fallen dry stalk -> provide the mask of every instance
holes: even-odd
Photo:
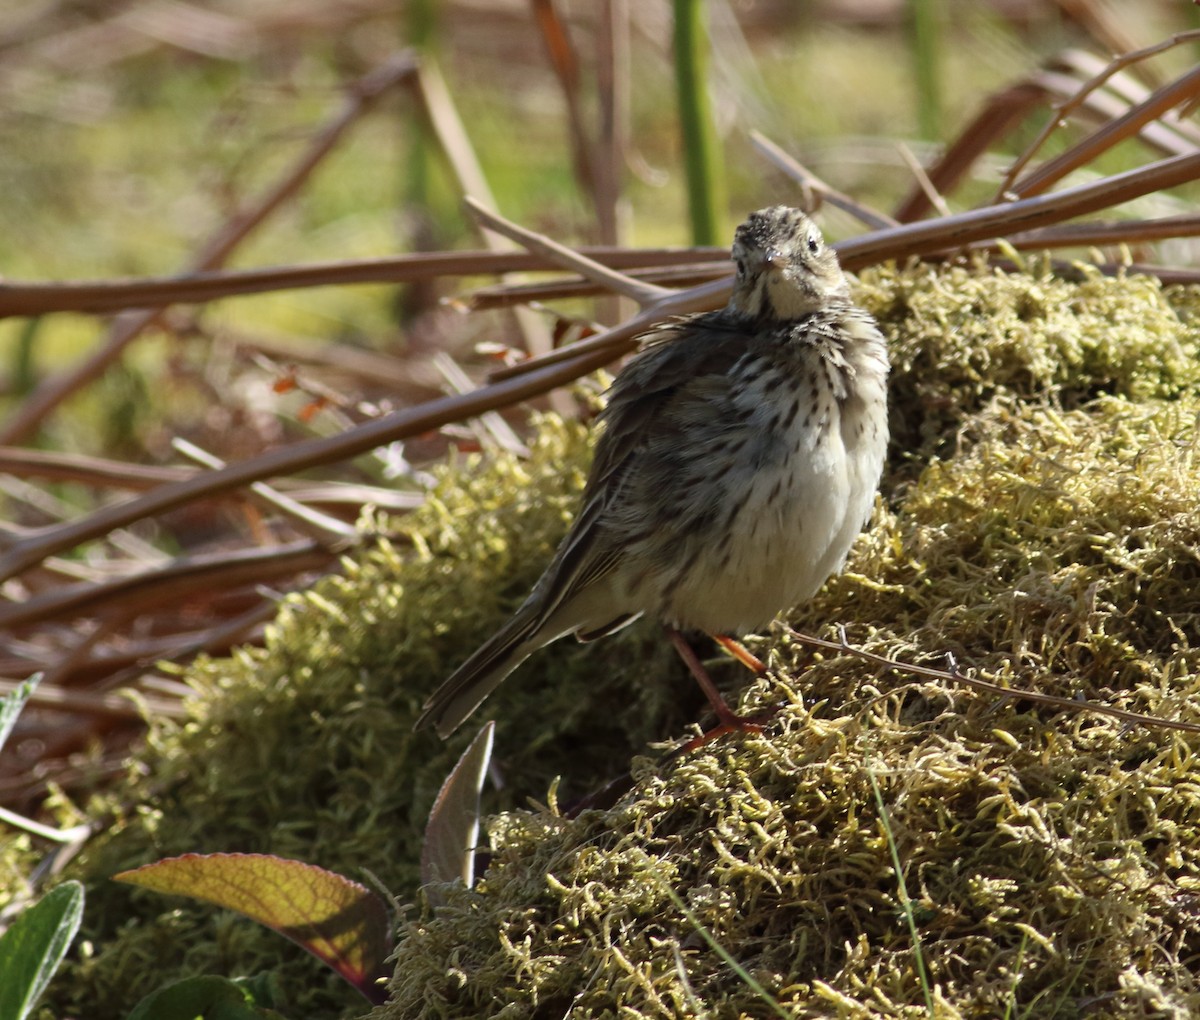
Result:
[[[1019,174],[1057,129],[1064,118],[1069,116],[1088,101],[1100,87],[1125,68],[1199,37],[1200,31],[1190,31],[1177,34],[1168,39],[1148,47],[1123,53],[1110,61],[1079,88],[1076,93],[1054,107],[1053,114],[1037,136],[1011,166],[997,194],[997,198],[1008,192]]]
[[[224,551],[218,554],[178,557],[166,565],[115,579],[61,587],[20,601],[0,604],[0,627],[13,628],[37,621],[51,620],[70,614],[104,613],[112,609],[137,612],[157,606],[172,605],[207,589],[205,585],[228,588],[263,582],[277,576],[290,576],[314,569],[329,567],[340,550],[312,541],[302,541],[272,547]]]
[[[58,552],[103,535],[112,530],[201,498],[211,497],[268,478],[347,459],[387,443],[427,432],[493,409],[532,398],[607,364],[615,355],[608,349],[582,352],[560,364],[546,365],[519,378],[501,381],[467,394],[448,396],[368,422],[339,435],[301,442],[207,473],[152,489],[144,495],[100,510],[65,525],[42,529],[12,544],[0,558],[0,580],[10,578]]]
[[[1075,713],[1088,712],[1122,720],[1128,723],[1153,728],[1200,734],[1200,723],[1162,718],[1122,709],[1096,702],[1071,699],[1022,688],[1013,688],[967,675],[960,670],[952,655],[946,653],[949,669],[942,669],[899,661],[855,647],[847,640],[844,629],[839,630],[839,641],[834,641],[799,632],[789,627],[786,632],[796,640],[807,645],[856,657],[886,670],[892,670],[961,685],[1008,700],[1024,700]]]
[[[0,318],[64,312],[107,313],[137,308],[160,308],[173,304],[201,303],[225,298],[312,287],[386,283],[397,284],[456,276],[495,275],[560,268],[556,261],[526,252],[451,251],[399,255],[385,258],[352,260],[251,270],[206,271],[177,276],[129,280],[38,283],[0,282]],[[666,267],[706,261],[723,262],[729,258],[726,248],[664,248],[636,249],[607,246],[577,248],[578,253],[612,269]]]

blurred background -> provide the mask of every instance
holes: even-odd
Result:
[[[716,139],[715,236],[698,238],[690,221],[673,47],[674,7],[669,0],[547,2],[507,0],[176,2],[8,2],[0,38],[0,271],[8,280],[45,281],[173,274],[276,179],[339,109],[346,85],[410,46],[437,66],[501,213],[569,244],[610,239],[633,245],[727,244],[732,228],[752,207],[799,200],[799,190],[752,149],[747,132],[760,131],[840,190],[887,209],[911,187],[911,157],[927,161],[989,95],[1068,46],[1106,54],[1200,25],[1195,5],[1176,0],[1107,4],[1094,0],[911,0],[713,0],[695,5],[711,30],[707,69]],[[277,394],[262,357],[333,341],[396,354],[442,345],[466,360],[481,338],[509,342],[504,319],[458,317],[436,303],[451,287],[377,285],[296,290],[219,302],[145,334],[115,365],[46,419],[33,434],[38,445],[154,461],[170,458],[169,438],[187,433],[223,457],[316,425],[295,418],[310,402],[301,394]],[[405,251],[480,246],[461,210],[461,188],[430,139],[417,103],[402,89],[389,92],[347,131],[291,197],[232,252],[227,265],[247,267],[389,255]],[[95,345],[106,324],[89,315],[0,320],[0,416],[10,414],[41,378]],[[612,225],[603,227],[579,172],[572,127],[597,137],[609,108],[620,147]],[[387,390],[340,377],[330,383],[387,403]],[[414,364],[412,399],[444,385]],[[836,211],[823,224],[836,237],[862,229]],[[1187,66],[1195,45],[1165,54],[1162,67]]]

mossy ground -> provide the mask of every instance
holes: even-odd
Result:
[[[938,1016],[1190,1016],[1200,1012],[1195,956],[1200,944],[1200,742],[1188,736],[991,698],[842,656],[814,657],[779,628],[756,645],[774,671],[745,692],[746,705],[785,704],[764,735],[722,739],[675,762],[635,756],[636,789],[613,808],[572,819],[525,803],[562,775],[564,800],[602,784],[655,739],[679,735],[701,709],[685,675],[650,625],[585,647],[564,642],[538,655],[489,701],[505,790],[490,795],[492,860],[476,890],[453,893],[443,908],[411,907],[399,943],[393,1001],[377,1017],[766,1016],[770,1008],[709,946],[697,923],[795,1016],[925,1016],[926,1005],[873,782],[899,853]],[[1196,422],[1200,414],[1200,292],[1088,272],[1064,281],[1033,265],[1024,274],[923,266],[866,273],[857,291],[893,341],[893,450],[876,518],[843,575],[789,619],[802,632],[844,623],[851,642],[909,661],[941,664],[948,651],[965,667],[1011,684],[1172,717],[1197,718],[1189,701],[1200,686],[1200,512]],[[409,730],[420,700],[526,592],[570,518],[588,455],[584,429],[542,419],[528,462],[500,456],[451,464],[429,505],[397,525],[408,540],[383,542],[284,607],[265,650],[202,663],[187,674],[198,690],[188,726],[158,726],[113,830],[76,867],[90,881],[85,954],[58,984],[57,1009],[94,1017],[121,1016],[130,1001],[182,970],[242,973],[283,966],[284,1013],[312,1017],[356,1010],[352,999],[321,983],[315,964],[238,918],[104,882],[116,870],[182,851],[271,851],[353,874],[368,868],[403,900],[416,895],[415,862],[426,808],[468,732],[447,747]],[[745,674],[727,667],[718,679],[743,686]]]

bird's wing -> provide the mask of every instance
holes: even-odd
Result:
[[[746,351],[749,343],[744,324],[722,311],[671,321],[648,335],[641,351],[622,370],[610,390],[601,420],[603,425],[578,516],[541,580],[536,595],[541,601],[544,620],[561,605],[611,571],[622,558],[622,546],[601,537],[608,507],[620,502],[622,490],[639,460],[639,454],[650,444],[664,442],[664,433],[678,433],[681,405],[716,399],[728,389],[728,370]]]

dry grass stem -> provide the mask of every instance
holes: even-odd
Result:
[[[0,282],[0,317],[33,316],[56,312],[102,313],[182,303],[195,303],[282,290],[370,283],[402,283],[446,277],[550,270],[560,266],[560,262],[525,252],[449,252],[405,254],[391,257],[261,269],[201,272],[182,276],[130,280],[36,283]],[[619,270],[674,266],[701,261],[728,261],[728,251],[723,248],[632,248],[584,246],[574,250],[599,264]]]
[[[804,208],[808,211],[814,211],[821,201],[826,201],[853,216],[869,228],[878,229],[897,225],[898,221],[883,213],[866,206],[821,180],[778,145],[759,131],[751,130],[750,139],[756,150],[778,169],[800,186],[805,197]]]
[[[215,588],[259,584],[276,577],[286,577],[317,569],[328,569],[337,552],[313,541],[300,541],[266,548],[225,551],[218,554],[180,557],[159,568],[145,570],[112,580],[59,587],[18,602],[0,603],[0,627],[19,627],[34,621],[46,621],[72,614],[84,615],[119,607],[119,614],[129,615],[170,604],[178,605],[188,598]]]
[[[1010,167],[996,197],[998,201],[1012,186],[1017,177],[1050,136],[1055,132],[1066,117],[1079,108],[1109,79],[1125,68],[1200,37],[1200,29],[1177,34],[1159,43],[1140,49],[1126,51],[1116,49],[1119,54],[1081,86],[1075,93],[1056,105],[1053,116],[1034,140]]]
[[[1125,710],[1092,701],[1065,698],[1026,688],[1015,688],[973,677],[962,672],[950,653],[945,653],[949,668],[943,669],[902,662],[854,647],[846,638],[844,629],[839,631],[839,641],[832,641],[788,628],[788,633],[803,644],[856,657],[885,669],[958,684],[1005,699],[1024,700],[1070,712],[1090,712],[1145,727],[1200,734],[1200,722],[1168,719]]]
[[[461,193],[465,196],[474,196],[484,206],[495,209],[497,204],[456,106],[437,65],[427,58],[418,71],[416,78],[416,93],[435,136],[457,179]],[[543,321],[528,308],[516,307],[512,311],[527,349],[536,353],[548,352],[553,346],[553,340]],[[504,238],[483,233],[484,242],[492,251],[502,251],[510,247]],[[552,395],[551,402],[560,413],[570,413],[573,409],[567,396],[561,393]]]
[[[1119,142],[1139,133],[1145,125],[1158,119],[1169,110],[1196,97],[1200,92],[1200,68],[1195,68],[1157,90],[1143,102],[1132,107],[1123,115],[1107,122],[1099,129],[1058,156],[1041,165],[1038,169],[1016,180],[1004,189],[1004,196],[1030,197],[1044,192],[1072,171],[1092,162]],[[1189,144],[1188,149],[1194,152],[1196,147]]]
[[[148,712],[157,717],[179,719],[187,718],[180,700],[143,694],[132,696],[119,693],[96,693],[85,690],[76,690],[43,681],[29,698],[29,704],[36,708],[46,708],[89,716],[98,716],[135,722],[143,721]],[[0,697],[12,694],[19,686],[18,682],[0,680]]]
[[[528,250],[556,263],[563,268],[577,272],[585,278],[632,299],[644,308],[654,305],[673,293],[669,289],[642,282],[611,269],[545,236],[521,227],[490,211],[468,195],[464,202],[472,215],[485,227],[517,242]]]
[[[159,487],[131,500],[102,509],[69,524],[43,529],[11,545],[0,558],[0,580],[15,576],[53,554],[104,535],[111,530],[194,501],[228,492],[256,481],[346,459],[400,439],[412,437],[508,404],[530,399],[607,364],[618,355],[612,344],[596,349],[570,351],[565,359],[522,374],[520,378],[502,380],[469,393],[445,397],[362,424],[338,435],[296,443],[200,476]]]
[[[256,482],[249,486],[249,490],[267,508],[279,512],[301,531],[307,533],[318,541],[328,541],[331,537],[336,540],[348,540],[356,537],[357,531],[353,526],[315,510],[292,497],[285,495],[263,482]],[[183,456],[211,470],[218,470],[226,466],[225,462],[187,440],[177,437],[172,442],[172,447]]]
[[[535,303],[581,297],[592,297],[609,293],[603,285],[578,277],[567,277],[531,283],[505,284],[481,287],[452,299],[452,303],[476,311],[509,306],[516,303]],[[731,273],[727,252],[722,252],[722,261],[714,263],[697,263],[682,265],[667,269],[635,270],[628,273],[632,278],[676,290],[728,277]]]
[[[513,428],[496,411],[488,411],[478,416],[478,426],[474,429],[480,440],[481,446],[504,450],[521,457],[529,456],[528,447],[520,439]],[[472,392],[476,387],[472,380],[456,361],[444,352],[438,352],[433,359],[433,363],[454,392],[461,394]]]
[[[566,105],[568,134],[570,142],[574,174],[582,190],[598,205],[594,144],[587,129],[581,93],[582,72],[578,55],[571,42],[568,28],[556,8],[553,0],[532,0],[533,15]]]

